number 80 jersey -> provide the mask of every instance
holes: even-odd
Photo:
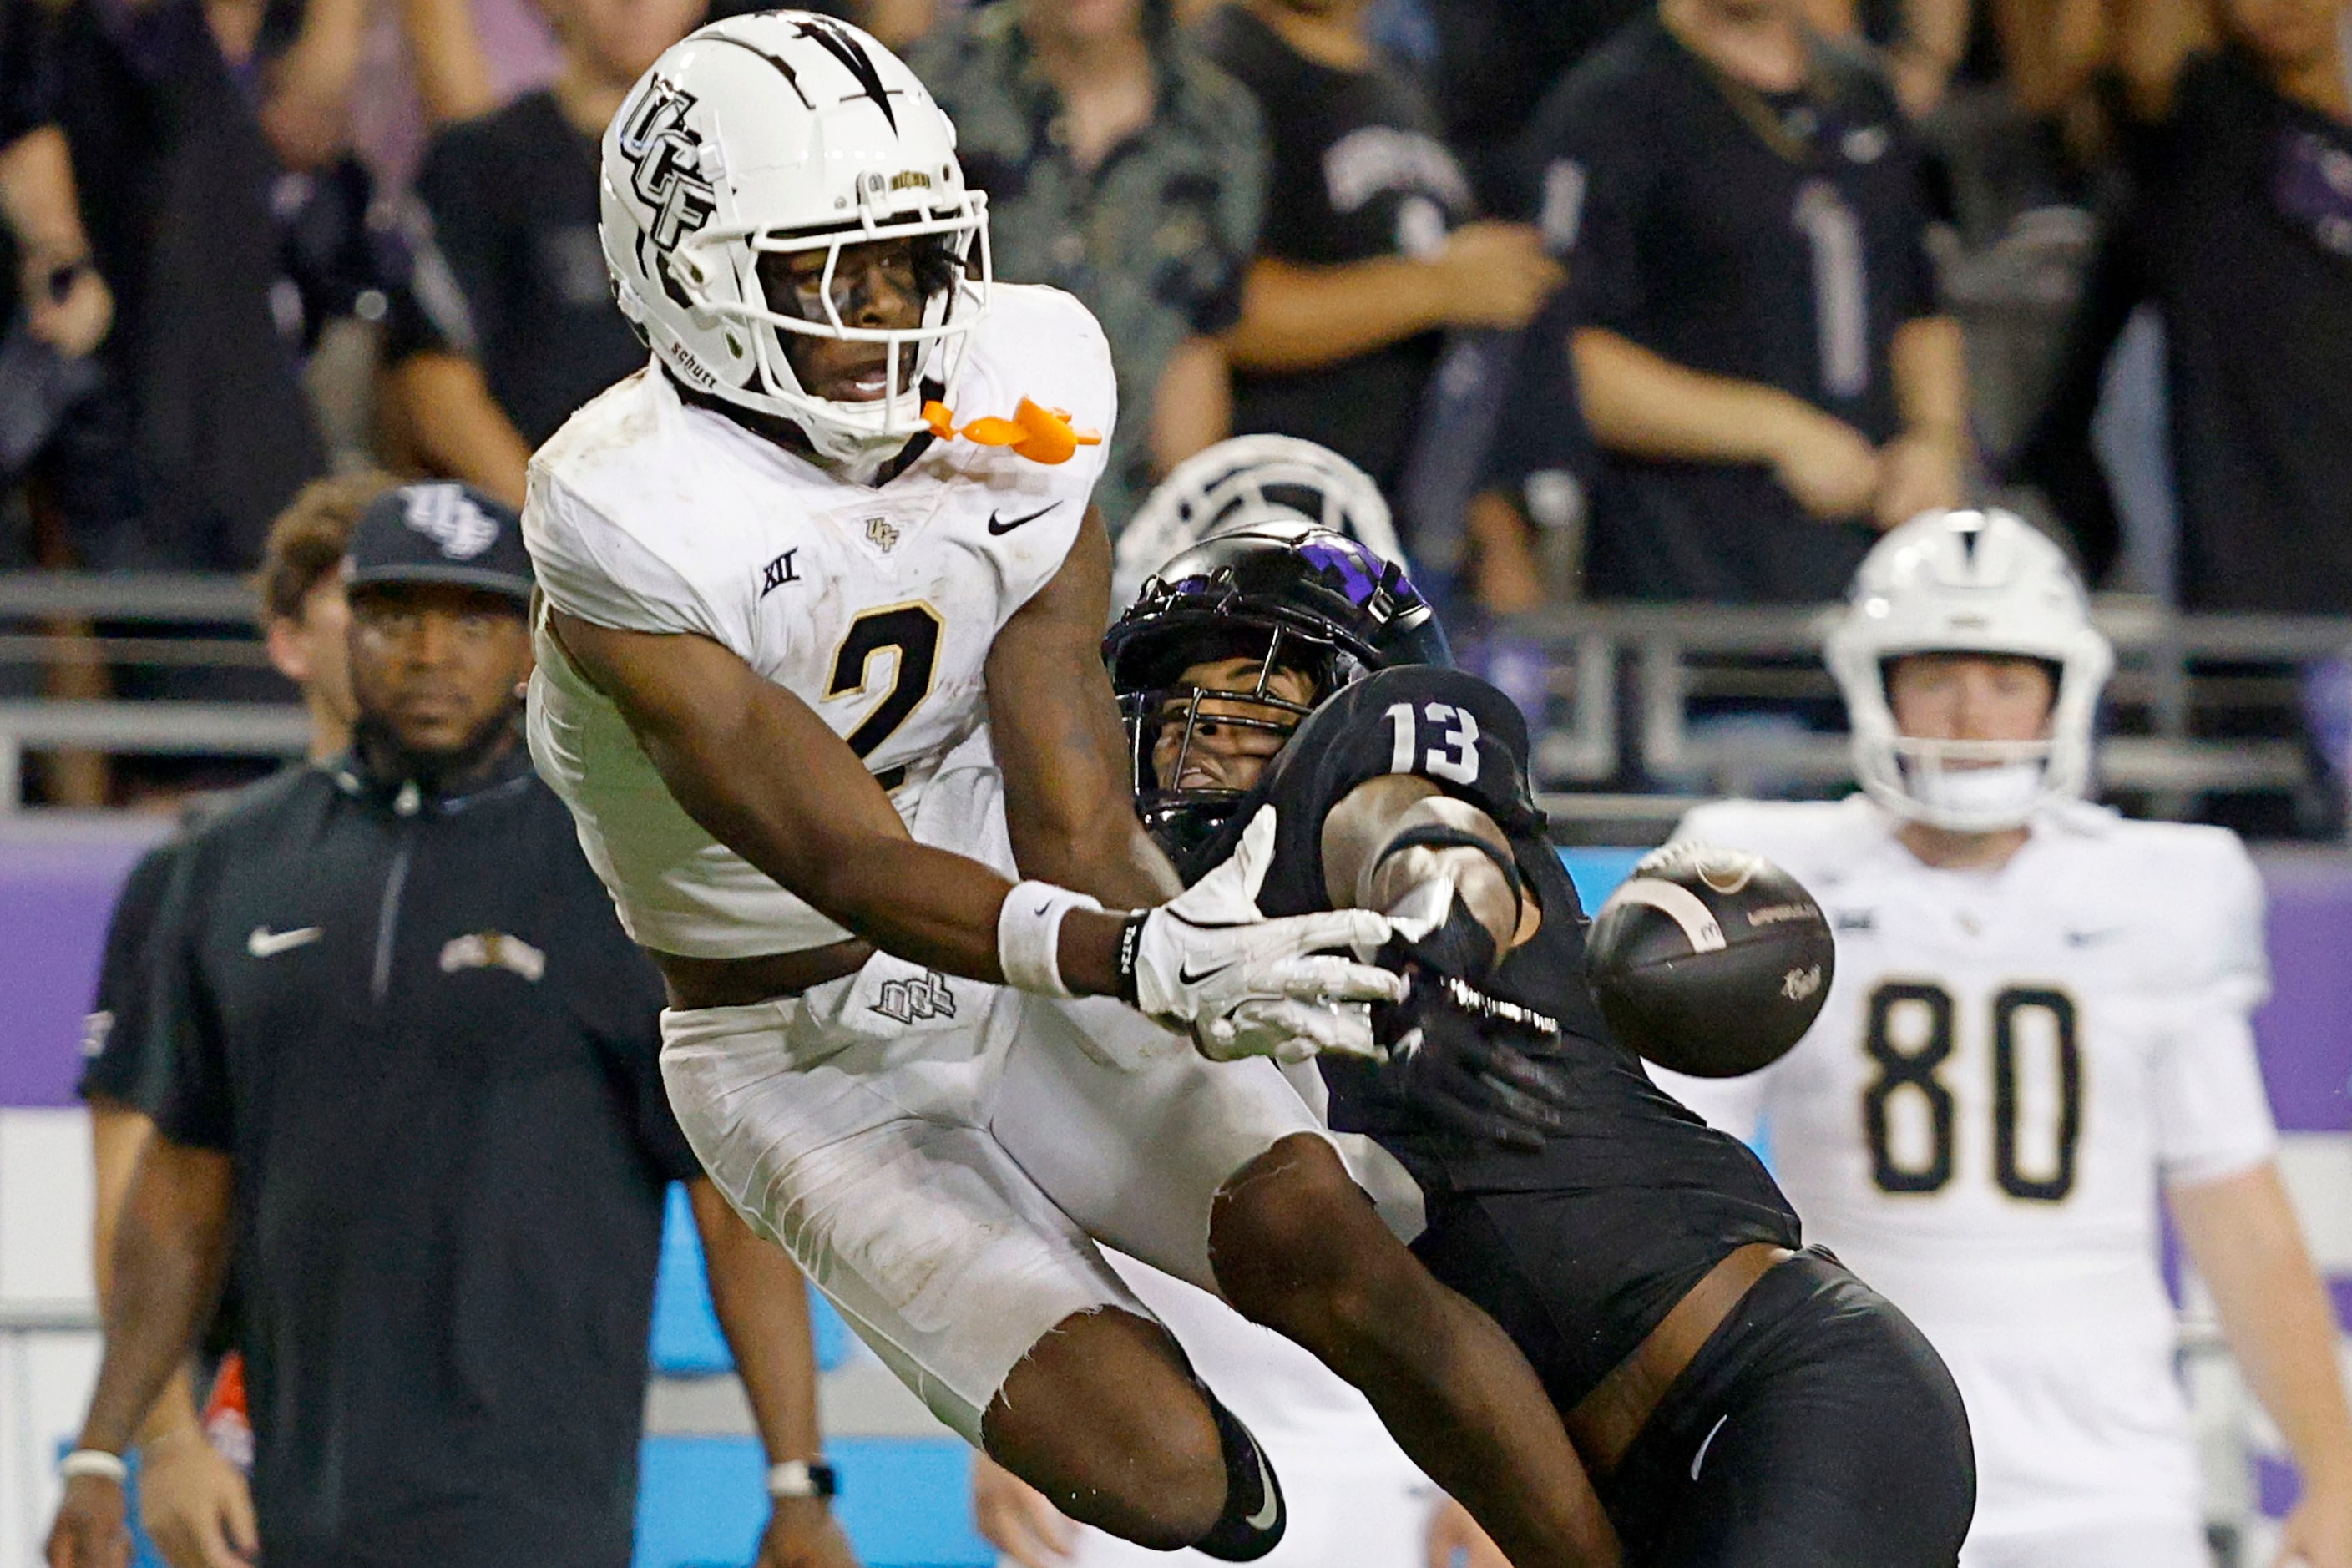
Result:
[[[2010,863],[1993,874],[1932,869],[1903,847],[1883,811],[1858,796],[1833,805],[1727,803],[1693,811],[1675,837],[1760,852],[1802,880],[1832,917],[1838,941],[1835,987],[1813,1029],[1787,1058],[1745,1080],[1670,1084],[1685,1103],[1737,1132],[1766,1122],[1777,1175],[1807,1230],[1912,1316],[1948,1355],[1957,1338],[2170,1345],[2174,1319],[2158,1270],[2157,1182],[2191,1184],[2242,1173],[2271,1156],[2276,1139],[2252,1047],[2249,1014],[2267,993],[2260,880],[2238,839],[2218,828],[2131,822],[2102,808],[2074,804],[2042,813]]]
[[[957,392],[959,416],[1008,416],[1027,397],[1105,437],[1060,465],[1037,464],[1003,448],[936,441],[885,485],[845,481],[708,408],[687,403],[657,365],[623,382],[584,407],[532,459],[523,529],[546,604],[600,626],[710,638],[810,706],[872,771],[918,839],[969,854],[1003,842],[1000,795],[975,805],[965,791],[945,793],[926,811],[926,785],[958,746],[986,746],[983,668],[999,629],[1059,571],[1077,535],[1117,414],[1108,346],[1085,307],[1057,289],[998,284],[971,341]],[[661,952],[708,958],[749,957],[826,944],[848,933],[705,833],[674,800],[614,707],[569,663],[541,619],[528,721],[537,768],[572,810],[583,847],[634,941]]]

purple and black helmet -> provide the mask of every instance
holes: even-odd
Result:
[[[1398,566],[1345,534],[1303,521],[1262,522],[1207,539],[1167,562],[1107,635],[1102,648],[1133,747],[1138,804],[1145,822],[1171,849],[1190,848],[1220,826],[1244,798],[1244,791],[1161,788],[1152,762],[1160,733],[1181,720],[1187,749],[1203,721],[1198,709],[1204,693],[1181,680],[1185,671],[1200,664],[1237,658],[1256,660],[1255,690],[1234,693],[1282,718],[1212,717],[1204,721],[1288,734],[1319,701],[1368,673],[1399,665],[1451,665],[1445,635],[1432,607]],[[1268,687],[1276,669],[1294,670],[1310,679],[1313,695],[1304,704],[1275,697]]]

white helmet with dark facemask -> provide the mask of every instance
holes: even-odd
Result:
[[[970,333],[986,309],[989,276],[984,195],[963,185],[952,124],[906,65],[865,33],[824,16],[786,10],[742,16],[705,26],[666,51],[629,94],[602,142],[602,240],[621,309],[683,385],[800,426],[820,458],[860,470],[878,466],[923,427],[925,391],[950,402]],[[915,241],[920,324],[888,330],[844,320],[858,299],[835,274],[844,247],[900,239]],[[819,398],[802,385],[785,353],[786,333],[883,345],[888,351],[879,395],[866,401]],[[772,299],[760,263],[793,253],[824,256],[809,298]]]
[[[1856,775],[1872,798],[1903,817],[1958,832],[1994,831],[2021,825],[2045,804],[2080,796],[2089,782],[2093,726],[2098,696],[2114,661],[2109,643],[2092,625],[2082,584],[2057,546],[2012,513],[1953,510],[1925,514],[1885,535],[1858,569],[1845,614],[1828,638],[1824,655],[1848,707]],[[2056,696],[2045,738],[2023,742],[1924,740],[1900,735],[1889,702],[1885,676],[1890,662],[1904,655],[1938,652],[2028,658],[2046,663],[2055,673]]]
[[[1276,435],[1255,434],[1221,440],[1179,464],[1153,491],[1118,538],[1115,553],[1113,604],[1129,604],[1163,563],[1210,537],[1272,524],[1307,522],[1349,536],[1410,574],[1386,501],[1370,476],[1339,455],[1311,441]]]

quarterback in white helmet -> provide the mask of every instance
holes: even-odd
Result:
[[[603,244],[618,296],[654,362],[581,410],[532,459],[524,527],[542,585],[529,739],[629,930],[666,974],[664,1076],[681,1123],[715,1183],[757,1231],[782,1244],[886,1363],[948,1424],[1081,1519],[1142,1544],[1249,1559],[1281,1535],[1282,1497],[1262,1452],[1096,1249],[1097,1238],[1226,1299],[1362,1383],[1402,1442],[1529,1567],[1582,1562],[1597,1515],[1541,1388],[1492,1324],[1442,1290],[1380,1223],[1275,1065],[1265,1053],[1370,1045],[1362,1003],[1396,995],[1391,975],[1332,952],[1377,948],[1387,923],[1363,913],[1265,921],[1255,905],[1275,822],[1187,891],[1134,817],[1121,723],[1095,647],[1107,619],[1111,547],[1090,495],[1117,411],[1108,351],[1092,318],[1065,293],[991,279],[984,200],[963,184],[952,127],[907,67],[863,33],[824,16],[782,10],[707,26],[664,54],[628,95],[603,142]]]
[[[2219,828],[2130,821],[2079,799],[2091,775],[2094,711],[2113,657],[2057,547],[2011,514],[1968,510],[1928,513],[1890,532],[1864,560],[1826,653],[1850,716],[1861,795],[1834,804],[1722,803],[1692,811],[1676,837],[1761,852],[1801,879],[1832,916],[1839,948],[1833,990],[1811,1034],[1782,1060],[1746,1079],[1669,1085],[1710,1121],[1748,1135],[1769,1124],[1777,1175],[1807,1227],[1928,1333],[1962,1388],[1978,1451],[1979,1500],[1966,1568],[2210,1568],[2189,1418],[2174,1370],[2176,1323],[2160,1272],[2157,1204],[2160,1188],[2246,1373],[2284,1435],[2305,1480],[2279,1561],[2352,1568],[2352,1425],[2336,1368],[2333,1319],[2284,1194],[2249,1019],[2267,990],[2261,882],[2237,838]]]

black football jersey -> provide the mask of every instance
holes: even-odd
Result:
[[[1654,1086],[1634,1053],[1612,1041],[1582,974],[1586,915],[1545,830],[1528,783],[1529,736],[1520,710],[1495,687],[1454,668],[1403,666],[1380,672],[1335,693],[1305,720],[1225,832],[1205,847],[1200,866],[1214,865],[1263,805],[1276,809],[1276,849],[1258,901],[1269,917],[1328,910],[1320,847],[1321,826],[1332,808],[1359,784],[1391,773],[1416,773],[1486,812],[1508,834],[1522,877],[1544,913],[1538,935],[1508,954],[1486,989],[1559,1019],[1564,1030],[1556,1058],[1576,1089],[1575,1125],[1532,1153],[1472,1142],[1439,1128],[1382,1090],[1367,1063],[1323,1058],[1334,1130],[1370,1133],[1412,1173],[1429,1199],[1433,1226],[1448,1200],[1511,1194],[1510,1215],[1540,1216],[1509,1238],[1521,1282],[1537,1280],[1560,1322],[1574,1325],[1573,1344],[1547,1355],[1546,1381],[1559,1397],[1599,1380],[1727,1253],[1750,1242],[1799,1246],[1799,1220],[1753,1153]],[[1485,1305],[1478,1279],[1453,1278],[1446,1282]]]

